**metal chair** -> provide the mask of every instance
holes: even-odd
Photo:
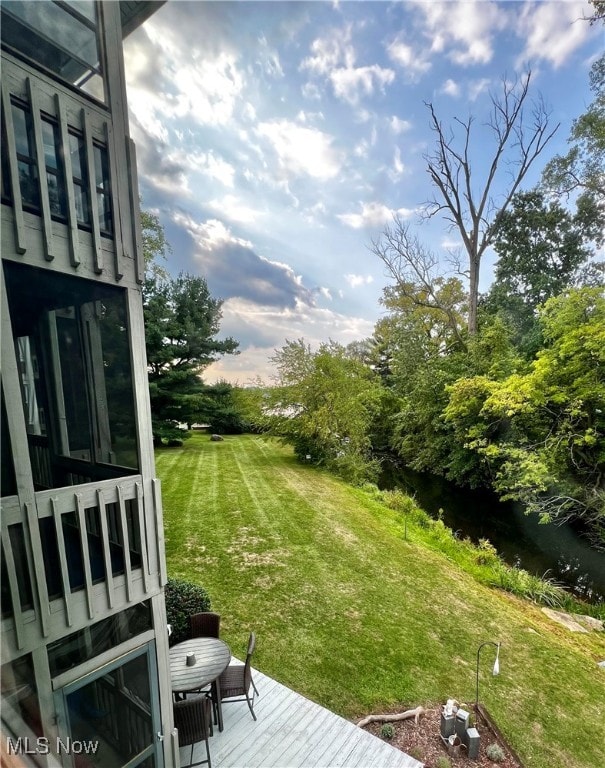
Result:
[[[221,701],[227,703],[241,701],[246,701],[254,720],[258,719],[253,709],[254,695],[259,695],[252,677],[250,664],[256,641],[254,632],[250,633],[246,659],[244,664],[230,664],[224,672],[219,676],[219,684]],[[251,699],[249,693],[251,686],[254,692]]]
[[[209,768],[211,768],[211,762],[208,738],[212,735],[212,719],[210,709],[210,700],[205,696],[200,696],[173,703],[174,724],[178,731],[179,747],[191,745],[191,753],[190,764],[181,768],[189,768],[207,763]],[[194,745],[203,740],[205,742],[207,759],[193,763],[193,757]]]
[[[189,617],[190,638],[201,637],[212,637],[219,638],[220,624],[220,615],[213,612],[200,612]]]

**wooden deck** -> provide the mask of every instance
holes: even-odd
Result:
[[[253,676],[260,695],[255,700],[254,708],[258,719],[254,721],[245,702],[225,703],[223,707],[224,731],[220,734],[216,728],[210,742],[211,768],[422,768],[422,764],[408,755],[394,748],[348,721],[255,670]],[[205,759],[205,749],[202,742],[194,749],[194,761]],[[181,763],[186,766],[190,759],[191,747],[181,749]]]

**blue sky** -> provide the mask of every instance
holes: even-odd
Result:
[[[207,382],[219,377],[244,384],[257,375],[267,380],[272,372],[267,358],[288,339],[304,338],[314,347],[330,338],[345,344],[370,335],[383,310],[378,301],[388,281],[381,263],[368,248],[397,212],[438,256],[445,275],[450,268],[446,255],[459,244],[443,219],[423,220],[421,208],[433,195],[424,157],[435,146],[425,102],[431,102],[445,126],[474,114],[472,153],[474,170],[479,184],[493,143],[486,126],[491,93],[498,93],[504,76],[509,82],[531,67],[531,99],[542,96],[560,128],[523,185],[532,187],[549,157],[564,150],[572,121],[591,102],[587,73],[603,46],[603,30],[580,19],[592,11],[587,1],[503,2],[442,2],[168,2],[124,43],[132,136],[137,144],[140,184],[144,207],[157,213],[173,249],[168,265],[173,275],[182,270],[205,277],[214,296],[224,299],[222,333],[240,340],[241,355],[224,358],[205,372]],[[493,254],[485,255],[480,288],[487,290],[493,278]]]

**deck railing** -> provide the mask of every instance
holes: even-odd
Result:
[[[3,615],[13,617],[17,648],[23,647],[26,625],[34,611],[42,636],[51,637],[56,631],[101,618],[120,606],[140,600],[165,582],[165,570],[157,530],[160,499],[158,481],[151,481],[146,493],[141,475],[130,477],[35,493],[35,504],[25,504],[25,516],[21,512],[16,496],[2,499],[2,555],[7,582],[3,588]]]

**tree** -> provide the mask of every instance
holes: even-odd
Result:
[[[303,339],[287,342],[271,359],[278,369],[277,387],[269,389],[265,409],[271,431],[293,445],[296,455],[301,459],[324,465],[351,482],[359,482],[372,476],[376,468],[370,457],[370,433],[374,420],[380,411],[382,392],[379,380],[368,366],[348,355],[345,348],[333,342],[323,345],[314,353]]]
[[[404,301],[407,305],[407,312],[423,315],[425,319],[425,331],[434,338],[437,325],[443,326],[438,332],[447,345],[455,344],[464,349],[465,343],[460,322],[460,281],[455,278],[446,279],[438,273],[439,261],[435,254],[425,247],[400,217],[395,216],[391,226],[387,225],[379,239],[372,241],[371,250],[384,264],[390,277],[395,281],[395,289],[386,289],[385,294],[386,304],[392,298],[401,306]]]
[[[447,422],[453,426],[460,440],[484,459],[493,473],[494,486],[503,498],[521,501],[528,511],[538,513],[543,520],[584,519],[591,527],[599,546],[605,547],[605,302],[600,288],[581,288],[570,290],[547,301],[539,313],[545,343],[528,370],[516,372],[498,382],[489,375],[458,379],[449,389],[449,402],[444,413]]]
[[[589,0],[594,8],[594,12],[591,16],[586,19],[590,21],[591,25],[595,23],[600,20],[605,20],[605,0]]]
[[[205,278],[182,273],[176,278],[171,278],[158,261],[169,249],[159,220],[153,214],[143,213],[143,242],[147,269],[143,295],[147,356],[153,431],[155,443],[182,441],[183,432],[178,425],[208,420],[217,406],[211,402],[212,395],[218,393],[204,384],[200,376],[204,368],[224,354],[235,354],[238,344],[231,338],[218,341],[222,302],[211,297]]]
[[[509,205],[529,169],[557,130],[558,124],[551,129],[549,114],[540,98],[534,103],[530,119],[524,111],[529,89],[531,74],[529,70],[522,78],[510,83],[503,78],[501,96],[491,95],[491,109],[487,124],[493,140],[487,171],[483,179],[478,180],[472,149],[476,144],[473,128],[474,119],[471,115],[465,120],[455,118],[454,123],[460,133],[459,140],[452,128],[448,129],[440,122],[432,103],[426,103],[430,113],[430,126],[436,137],[436,147],[433,153],[426,156],[428,173],[436,189],[435,197],[426,204],[426,214],[429,218],[441,213],[454,230],[458,231],[466,253],[467,269],[463,271],[469,282],[468,317],[468,330],[471,335],[477,333],[477,314],[481,260],[486,250],[493,242],[500,218]],[[495,187],[503,184],[500,200],[495,198]],[[486,151],[487,141],[481,140],[481,152]]]
[[[585,113],[574,120],[568,141],[571,146],[567,154],[555,156],[544,168],[542,183],[547,190],[560,196],[567,196],[574,192],[579,194],[577,205],[579,212],[585,211],[593,219],[598,218],[602,221],[605,210],[605,54],[592,65],[590,76],[590,85],[595,97]],[[596,239],[602,243],[603,233],[601,223]]]
[[[530,357],[538,351],[540,340],[537,330],[537,308],[547,300],[561,293],[567,288],[591,280],[591,272],[598,266],[587,264],[593,254],[588,242],[590,232],[584,219],[562,207],[558,202],[547,201],[543,191],[535,189],[514,195],[509,210],[502,212],[494,238],[494,249],[498,255],[494,282],[486,300],[488,311],[500,313],[516,330],[516,340],[523,352]]]

